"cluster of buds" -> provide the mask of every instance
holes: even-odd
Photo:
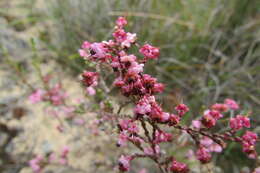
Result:
[[[29,165],[32,169],[34,173],[38,173],[42,172],[42,171],[46,166],[51,164],[66,165],[68,164],[68,160],[67,156],[69,152],[69,147],[65,146],[64,146],[60,154],[54,153],[54,152],[49,154],[46,156],[36,155],[34,158],[29,161]]]
[[[172,134],[162,129],[162,126],[178,129],[183,131],[190,135],[191,139],[195,141],[197,147],[196,158],[203,163],[207,163],[211,161],[211,152],[220,152],[226,147],[226,142],[231,141],[242,143],[244,152],[248,154],[252,158],[256,158],[255,145],[258,139],[256,134],[248,131],[243,137],[238,137],[236,132],[244,127],[249,128],[250,122],[248,117],[239,115],[230,119],[230,130],[219,133],[213,133],[208,130],[217,125],[219,119],[225,118],[228,112],[233,112],[239,109],[238,103],[231,99],[226,99],[224,103],[218,103],[211,106],[210,109],[206,110],[201,118],[193,122],[193,127],[180,125],[183,116],[189,112],[188,106],[182,103],[176,106],[173,112],[165,112],[158,101],[156,99],[155,95],[164,91],[164,84],[158,82],[156,78],[144,73],[143,68],[148,60],[154,60],[158,59],[160,52],[159,48],[148,44],[141,46],[136,43],[137,37],[135,33],[126,32],[123,27],[127,24],[127,20],[123,17],[119,17],[116,22],[112,40],[106,41],[99,43],[92,43],[85,41],[82,45],[79,54],[86,60],[94,62],[98,64],[105,64],[110,66],[116,76],[113,85],[119,89],[124,96],[128,98],[130,102],[134,104],[133,115],[131,118],[123,119],[117,118],[119,131],[118,146],[126,146],[128,142],[132,144],[138,148],[140,152],[129,155],[122,155],[119,160],[119,169],[122,171],[128,171],[130,168],[130,162],[136,158],[141,157],[146,157],[154,161],[157,165],[161,172],[185,173],[189,171],[187,165],[178,161],[171,156],[167,157],[160,151],[160,144],[164,142],[171,142],[173,139]],[[82,82],[87,87],[98,86],[98,73],[85,71],[82,75]],[[144,57],[140,58],[133,54],[126,53],[132,46],[138,46],[139,52]]]
[[[31,160],[29,162],[30,167],[32,168],[33,172],[38,173],[40,173],[44,166],[45,166],[44,157],[43,157],[39,155],[36,156]]]
[[[93,88],[98,85],[98,73],[94,72],[90,72],[86,71],[84,72],[83,73],[81,77],[83,79],[81,79],[83,84],[87,87],[86,90],[89,95],[95,95],[96,93],[95,89]]]

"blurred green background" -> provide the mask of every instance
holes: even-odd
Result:
[[[30,38],[36,40],[37,50],[45,63],[54,58],[69,74],[77,76],[87,66],[78,55],[77,51],[84,40],[93,41],[100,41],[110,39],[115,19],[119,16],[126,16],[129,22],[128,31],[137,33],[139,44],[148,42],[161,48],[161,58],[156,62],[151,62],[145,72],[155,75],[162,82],[166,84],[166,91],[161,99],[166,109],[172,110],[172,104],[176,97],[181,97],[193,110],[187,120],[188,122],[201,114],[202,109],[216,102],[221,102],[226,98],[232,98],[238,101],[244,109],[244,113],[252,112],[253,126],[256,127],[260,125],[260,31],[260,0],[254,0],[94,0],[19,0],[9,1],[1,0],[0,17],[2,23],[1,28],[1,47],[7,50],[14,59],[22,63],[27,61],[31,57],[30,44]],[[241,167],[247,164],[248,160],[241,152],[233,152],[241,149],[234,146],[225,150],[224,157],[218,158],[217,164],[221,165],[227,172],[234,170],[235,166]],[[232,154],[238,154],[237,158]]]

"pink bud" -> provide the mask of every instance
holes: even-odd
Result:
[[[127,25],[127,19],[126,21],[125,17],[118,17],[118,19],[116,21],[116,25],[119,27],[125,27],[123,26]]]
[[[225,103],[230,109],[235,110],[239,109],[239,106],[236,101],[235,101],[231,99],[225,99]]]
[[[157,59],[159,57],[160,51],[159,53],[159,48],[151,46],[152,45],[146,44],[144,46],[139,49],[139,52],[145,56],[146,58],[151,59]]]
[[[92,87],[87,87],[86,90],[87,94],[91,96],[95,95],[96,94],[96,90]]]
[[[201,127],[201,121],[197,120],[193,120],[192,122],[192,126],[197,129],[200,129]]]

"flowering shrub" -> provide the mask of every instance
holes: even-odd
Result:
[[[87,61],[95,64],[98,72],[84,71],[81,76],[81,81],[89,95],[95,95],[98,88],[102,88],[107,95],[111,93],[113,87],[119,88],[121,94],[128,99],[127,104],[134,104],[131,116],[125,116],[121,114],[122,107],[126,104],[122,104],[116,112],[112,111],[110,120],[117,122],[118,136],[117,147],[126,147],[129,142],[138,149],[138,152],[127,154],[122,154],[118,161],[118,169],[121,171],[129,171],[133,160],[140,158],[148,158],[156,164],[160,172],[186,173],[189,172],[188,165],[177,160],[175,156],[163,151],[161,143],[170,143],[174,140],[177,140],[170,131],[173,128],[189,135],[194,145],[196,159],[203,164],[209,163],[212,158],[212,153],[220,153],[226,147],[229,142],[235,142],[241,144],[243,148],[242,151],[247,154],[250,159],[257,159],[257,154],[255,148],[258,137],[256,133],[247,130],[241,137],[238,132],[245,128],[250,128],[250,121],[247,115],[228,116],[239,110],[239,105],[233,99],[227,99],[222,103],[217,103],[213,105],[208,109],[204,111],[203,115],[197,120],[193,120],[191,125],[184,125],[181,123],[182,119],[190,110],[186,104],[181,103],[174,108],[173,112],[165,112],[156,98],[156,94],[163,92],[165,86],[152,76],[144,73],[144,67],[148,60],[155,60],[159,58],[160,53],[160,49],[149,44],[141,46],[137,43],[137,35],[134,33],[126,32],[124,28],[127,24],[127,20],[123,17],[119,17],[116,22],[112,40],[92,43],[85,41],[79,50],[79,54]],[[33,104],[42,101],[47,101],[56,106],[62,107],[68,115],[76,113],[74,108],[69,106],[65,103],[66,93],[62,91],[60,85],[55,85],[53,88],[46,85],[45,89],[38,89],[29,97]],[[115,78],[111,87],[107,87],[106,82],[102,77],[100,71],[100,67],[109,67],[113,72]],[[229,130],[218,132],[211,130],[213,128],[225,118],[229,120]],[[45,159],[41,157],[37,157],[29,163],[36,173],[40,168],[38,163]],[[142,58],[138,58],[136,55],[127,53],[134,46],[138,48]]]
[[[122,155],[119,159],[119,169],[122,171],[128,171],[130,168],[130,162],[135,159],[141,157],[147,157],[156,163],[161,172],[166,172],[185,173],[189,171],[188,166],[184,163],[179,162],[172,156],[168,156],[160,151],[160,144],[164,142],[171,142],[173,139],[173,135],[163,130],[162,126],[179,129],[184,133],[188,133],[197,147],[196,156],[201,163],[207,163],[211,161],[211,152],[221,152],[226,146],[227,142],[232,141],[242,144],[244,152],[251,158],[256,158],[257,154],[255,150],[255,145],[258,139],[257,134],[248,130],[242,137],[237,136],[237,131],[241,129],[250,127],[250,121],[247,116],[239,115],[230,119],[230,130],[221,133],[211,132],[210,129],[215,126],[220,119],[224,118],[228,112],[240,109],[238,105],[233,99],[226,99],[224,104],[213,104],[210,109],[204,111],[203,115],[200,119],[193,122],[193,127],[179,125],[182,118],[189,110],[188,106],[184,104],[180,104],[175,107],[175,113],[164,112],[162,108],[156,99],[155,94],[163,92],[164,88],[163,84],[158,82],[157,79],[143,72],[144,65],[149,60],[158,59],[160,53],[159,48],[146,44],[140,47],[136,42],[137,39],[136,34],[127,32],[123,29],[127,22],[124,17],[118,17],[113,34],[114,39],[97,43],[84,42],[79,52],[82,57],[88,61],[94,62],[97,64],[108,64],[113,70],[116,78],[113,84],[120,89],[121,93],[129,99],[129,101],[135,105],[132,117],[119,119],[118,124],[119,131],[118,140],[118,146],[125,146],[127,142],[131,143],[138,148],[141,152],[128,155]],[[97,84],[98,80],[96,72],[84,72],[82,75],[82,83],[89,87],[93,83]],[[133,46],[139,47],[139,51],[143,56],[143,58],[138,58],[135,55],[126,53]],[[92,74],[87,77],[85,73]]]
[[[41,172],[44,167],[49,164],[54,164],[67,165],[68,163],[68,161],[67,156],[69,152],[69,147],[65,145],[60,154],[55,153],[51,153],[47,156],[36,155],[33,159],[29,161],[29,164],[33,171],[36,172]]]

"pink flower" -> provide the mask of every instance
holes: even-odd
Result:
[[[223,149],[222,148],[219,144],[213,143],[215,144],[213,144],[209,147],[209,151],[212,152],[221,153]]]
[[[223,116],[219,111],[213,110],[206,110],[205,112],[204,110],[204,115],[210,116],[217,120],[223,117]]]
[[[205,112],[204,110],[204,114],[201,121],[204,126],[208,128],[210,128],[216,125],[216,121],[224,116],[218,111],[214,110],[206,110]]]
[[[125,84],[124,80],[120,77],[119,77],[117,78],[116,78],[113,84],[117,87],[121,87],[125,85]]]
[[[135,33],[131,33],[127,32],[127,34],[124,29],[121,28],[123,27],[120,27],[118,28],[114,31],[113,36],[117,43],[118,42],[121,46],[123,48],[129,48],[133,42],[134,44],[137,38]]]
[[[106,58],[107,49],[105,48],[105,44],[103,43],[92,43],[90,46],[90,53],[92,57],[102,60],[105,58]]]
[[[178,113],[178,114],[180,117],[184,115],[185,113],[189,111],[188,105],[187,107],[185,104],[179,104],[179,105],[175,107],[175,109]]]
[[[92,86],[96,86],[98,83],[97,84],[98,77],[98,73],[94,72],[86,71],[84,71],[82,75],[82,80],[83,84],[87,86],[88,87]]]
[[[29,97],[29,100],[32,101],[30,102],[34,104],[39,102],[43,100],[44,95],[46,92],[44,90],[38,89],[36,91],[32,93]]]
[[[213,144],[213,140],[207,137],[203,137],[200,141],[200,144],[207,148]]]
[[[192,122],[192,126],[197,129],[200,129],[202,124],[201,125],[201,121],[199,120],[193,120]]]
[[[250,119],[247,117],[241,115],[237,115],[235,118],[231,118],[230,121],[230,127],[234,130],[238,130],[244,127],[250,128]]]
[[[200,144],[206,149],[210,152],[222,152],[222,147],[218,144],[216,143],[211,139],[207,137],[203,137],[200,141]]]
[[[143,68],[144,64],[138,64],[136,61],[136,56],[132,55],[128,55],[124,56],[120,58],[121,62],[124,67],[124,68],[128,69],[128,74],[129,76],[127,77],[134,76],[135,76],[140,73],[143,72]]]
[[[133,85],[124,85],[124,87],[123,85],[121,89],[123,90],[121,90],[124,96],[129,97],[132,93],[133,89]]]
[[[38,173],[40,173],[42,169],[41,166],[40,167],[42,160],[43,162],[43,157],[39,155],[38,154],[35,158],[29,161],[29,164],[33,171],[33,172]]]
[[[225,104],[221,104],[217,103],[213,105],[212,104],[211,109],[219,112],[226,112],[227,111],[229,107]]]
[[[170,114],[169,123],[169,125],[175,125],[179,124],[180,120],[180,117],[174,114]]]
[[[63,158],[67,157],[68,152],[69,154],[70,148],[68,146],[64,146],[61,153],[61,157],[65,157]]]
[[[255,159],[257,155],[256,151],[255,150],[255,145],[258,138],[256,133],[248,131],[246,131],[246,133],[242,136],[242,140],[243,152],[247,153],[247,154],[250,158]]]
[[[210,128],[216,125],[216,119],[212,117],[212,116],[208,114],[204,114],[204,116],[203,116],[201,121],[204,126],[208,128]]]
[[[157,121],[163,122],[165,117],[165,114],[163,112],[161,107],[156,103],[154,103],[153,105],[152,103],[151,111],[149,115],[151,116],[151,118]]]
[[[147,173],[147,170],[143,168],[144,169],[142,169],[137,173]]]
[[[47,94],[48,96],[49,101],[51,101],[53,105],[60,105],[64,103],[64,100],[67,96],[67,92],[66,94],[63,90],[62,92],[62,88],[61,84],[57,83],[59,84],[57,84],[52,88],[49,90]]]
[[[105,44],[105,47],[112,47],[116,45],[116,43],[112,40],[108,40],[110,41],[102,41],[103,44]]]
[[[159,145],[156,145],[154,149],[150,147],[148,147],[144,148],[144,153],[147,155],[155,155],[160,153],[160,149]]]
[[[211,158],[211,155],[208,150],[204,147],[201,147],[197,150],[196,155],[197,159],[200,161],[202,162],[200,163],[206,163],[210,162]]]
[[[155,134],[155,138],[154,143],[158,144],[162,142],[168,142],[172,140],[172,134],[161,131],[159,131],[157,130]]]
[[[129,171],[130,169],[130,162],[133,158],[130,156],[126,156],[122,155],[119,159],[118,163],[119,165],[119,170],[122,171]]]
[[[122,130],[126,130],[130,133],[138,133],[139,129],[137,125],[135,125],[137,124],[131,121],[133,120],[127,119],[123,119],[125,120],[120,120],[119,124],[122,129]]]
[[[89,53],[89,49],[91,45],[92,44],[86,41],[85,40],[81,46],[81,49],[78,50],[80,56],[84,58],[88,58],[91,54]]]
[[[87,94],[91,96],[95,95],[96,93],[96,91],[93,87],[89,86],[91,87],[87,87],[86,90]]]
[[[81,46],[82,49],[89,49],[91,45],[91,43],[87,41],[84,41],[82,45]]]
[[[151,76],[147,74],[143,74],[142,78],[143,80],[144,85],[148,88],[152,88],[157,81],[157,79],[153,77],[151,77]]]
[[[163,111],[161,118],[162,122],[168,122],[169,121],[171,116],[170,113],[164,112]]]
[[[122,131],[121,131],[118,138],[117,146],[120,146],[118,147],[122,146],[126,146],[126,142],[128,141],[128,135],[126,130]]]
[[[127,33],[122,29],[118,29],[114,31],[116,32],[113,33],[113,36],[118,43],[121,43],[126,40],[127,36]]]
[[[189,170],[186,164],[184,163],[179,162],[175,160],[173,161],[172,162],[170,167],[170,171],[174,172],[175,173],[188,173],[189,171]]]
[[[139,73],[143,72],[143,68],[144,64],[139,64],[135,62],[133,63],[132,64],[129,69],[128,72],[129,73],[139,74]]]
[[[125,17],[118,17],[118,19],[116,21],[116,25],[119,27],[125,27],[123,26],[127,25],[127,19],[126,21]]]
[[[148,97],[144,97],[140,100],[139,101],[137,105],[136,105],[134,110],[135,114],[139,115],[143,115],[147,114],[151,112],[151,107],[150,102]]]
[[[235,101],[231,99],[225,99],[225,103],[230,109],[234,110],[238,110],[239,108],[239,106],[236,101]]]
[[[151,105],[149,104],[138,104],[137,106],[136,104],[135,111],[134,109],[135,114],[140,115],[144,115],[150,112],[151,110]]]
[[[259,167],[255,168],[255,169],[253,173],[260,173],[260,167]]]
[[[134,55],[124,55],[126,56],[122,56],[120,59],[122,63],[126,63],[127,64],[128,63],[130,67],[131,63],[136,62],[136,56]]]
[[[245,152],[248,156],[249,158],[254,159],[258,156],[257,155],[255,148],[256,143],[258,139],[258,137],[256,133],[250,131],[246,131],[246,133],[242,136],[242,140],[243,152]]]
[[[145,56],[146,58],[151,59],[157,59],[159,57],[160,51],[159,53],[159,48],[151,46],[152,45],[146,44],[144,46],[139,49],[139,52]]]
[[[79,48],[78,52],[81,57],[86,58],[90,56],[90,55],[86,50],[80,49]]]
[[[154,93],[162,93],[165,87],[164,84],[160,83],[155,83],[153,88],[152,91]]]
[[[243,141],[248,143],[251,144],[255,144],[257,141],[258,137],[256,133],[250,131],[246,131],[246,132],[242,137],[242,139],[245,140]]]
[[[131,45],[132,44],[136,42],[137,38],[135,33],[131,33],[127,32],[126,34],[126,38],[125,39],[121,44],[121,45],[124,49],[125,46],[125,48],[129,48]]]

